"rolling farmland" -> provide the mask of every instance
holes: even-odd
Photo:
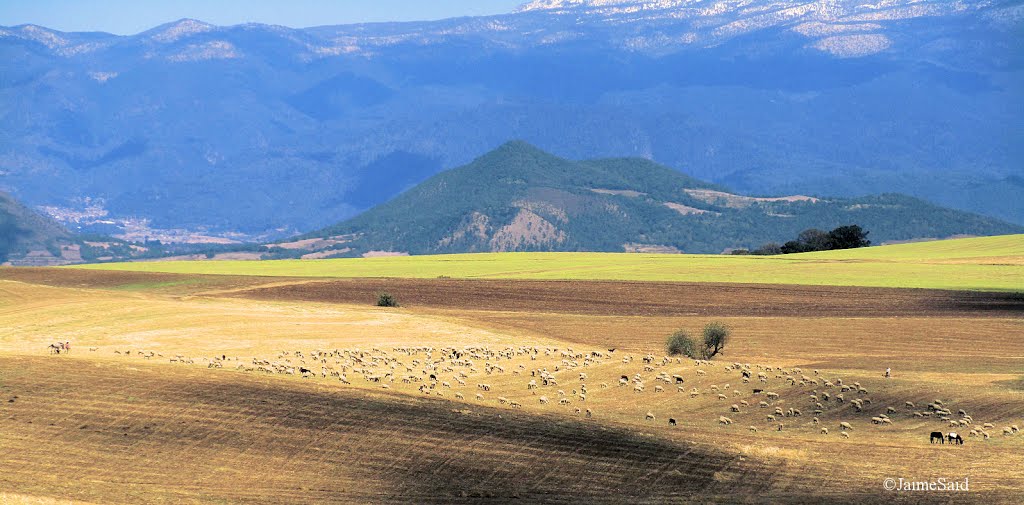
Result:
[[[262,263],[249,263],[244,275],[148,272],[84,268],[0,268],[0,502],[16,503],[312,503],[525,501],[554,503],[921,502],[1019,503],[1024,497],[1024,435],[1010,428],[1024,426],[1024,299],[1007,289],[960,291],[814,285],[602,280],[508,279],[493,272],[472,280],[424,275],[399,278],[342,276],[258,275]],[[696,334],[712,319],[728,324],[734,336],[724,355],[709,364],[664,356],[665,337],[680,327]],[[949,495],[892,493],[882,488],[884,478],[970,480],[970,492]],[[1017,239],[1005,240],[1005,252],[990,242],[982,252],[955,249],[932,255],[928,262],[970,259],[969,268],[1014,255]],[[918,261],[903,249],[928,243],[863,250],[891,264]],[[927,443],[930,431],[957,431],[967,438],[964,446]],[[409,260],[444,265],[442,258],[398,258],[385,261],[353,260],[354,264],[396,265]],[[385,290],[399,298],[400,308],[374,307],[375,295]],[[47,344],[72,341],[71,354],[47,355]],[[217,268],[235,263],[188,263],[175,268]],[[829,259],[830,269],[855,259]]]
[[[121,263],[74,266],[79,269],[198,274],[344,278],[349,277],[543,279],[753,283],[1013,291],[1024,290],[1024,234],[876,247],[864,249],[763,257],[746,256],[588,253],[508,253],[314,260]]]

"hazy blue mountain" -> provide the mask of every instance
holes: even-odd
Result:
[[[533,2],[508,15],[414,23],[389,23],[295,29],[268,25],[213,26],[194,20],[176,21],[133,36],[59,32],[31,25],[0,28],[0,188],[72,226],[114,233],[128,229],[167,241],[186,240],[193,234],[255,239],[281,237],[330,225],[382,202],[444,168],[458,166],[514,137],[566,158],[643,157],[746,194],[860,195],[898,192],[1024,224],[1024,91],[1024,6],[1018,1],[887,0],[875,3],[855,1],[555,0]],[[106,210],[102,218],[67,220],[87,208]]]
[[[768,242],[785,242],[807,228],[828,229],[855,223],[867,229],[874,243],[923,237],[942,238],[959,235],[992,235],[1024,232],[1024,227],[973,214],[941,207],[898,193],[851,198],[816,198],[800,195],[767,198],[739,195],[639,157],[580,161],[561,159],[523,142],[510,142],[466,165],[437,174],[386,203],[336,225],[270,247],[271,257],[321,257],[366,255],[374,252],[424,254],[503,251],[596,251],[720,253],[728,249],[754,248]]]

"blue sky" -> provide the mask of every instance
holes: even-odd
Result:
[[[258,0],[0,0],[0,27],[29,23],[65,31],[102,31],[120,34],[134,34],[164,23],[182,18],[194,18],[218,25],[226,25],[253,22],[299,27],[364,22],[426,20],[460,16],[507,13],[527,0]]]

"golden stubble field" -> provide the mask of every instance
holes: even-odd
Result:
[[[308,281],[257,278],[139,277],[27,275],[23,269],[17,279],[0,282],[0,501],[22,503],[256,503],[519,501],[644,503],[681,502],[938,502],[1019,503],[1024,497],[1024,434],[1002,435],[1002,428],[1024,423],[1024,323],[1012,297],[943,303],[940,294],[853,289],[828,292],[843,303],[808,303],[808,314],[801,317],[799,299],[748,310],[742,289],[699,312],[662,309],[607,311],[587,289],[562,283],[509,285],[496,289],[451,281],[474,297],[529,293],[535,305],[520,300],[499,311],[500,299],[482,300],[477,309],[452,307],[452,296],[395,309],[311,300],[295,289]],[[725,356],[707,365],[661,358],[664,336],[680,326],[696,331],[713,318],[731,325],[735,340]],[[884,478],[970,480],[968,493],[891,493],[881,489]],[[985,430],[991,438],[968,437],[964,446],[929,445],[929,431],[968,431]],[[973,418],[972,425],[952,429],[938,415],[915,417],[937,398],[957,421],[961,408]],[[440,348],[482,348],[470,367],[449,357],[429,369],[438,379],[431,389],[426,365],[443,357]],[[49,356],[45,346],[60,339],[74,342],[72,355]],[[557,310],[569,288],[581,300],[570,313]],[[745,384],[733,362],[750,364],[754,380]],[[295,369],[296,374],[260,371],[257,362]],[[879,300],[899,309],[895,318],[870,307]],[[864,389],[863,393],[823,385],[837,379]],[[750,287],[751,297],[765,299],[764,287]],[[871,418],[886,414],[893,424],[872,424]],[[850,422],[849,438],[840,437],[840,422]],[[314,349],[340,352],[314,360]],[[558,382],[544,387],[541,369]],[[396,351],[408,347],[434,347],[429,359],[423,349]],[[851,403],[871,399],[859,413]],[[881,377],[886,366],[893,368],[894,379]],[[314,377],[302,379],[299,368],[308,368]],[[645,391],[634,392],[638,373]],[[612,298],[615,289],[595,287]],[[512,349],[510,356],[487,354]]]

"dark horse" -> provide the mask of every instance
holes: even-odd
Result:
[[[954,432],[950,432],[947,436],[948,443],[959,445],[963,445],[964,441],[961,435]]]
[[[941,432],[931,432],[930,437],[930,443],[934,443],[937,439],[940,443],[944,444],[945,442],[945,438],[943,433]]]

